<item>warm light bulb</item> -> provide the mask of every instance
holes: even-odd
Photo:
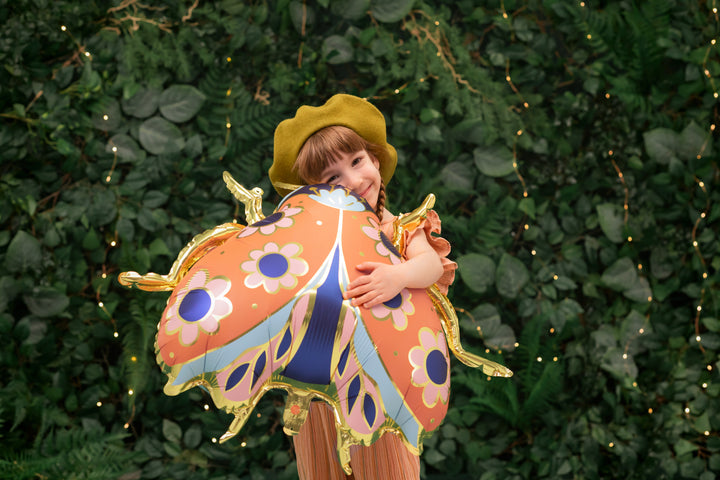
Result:
[[[100,401],[99,400],[96,404],[97,407],[101,407],[102,406],[102,402]]]
[[[690,413],[690,410],[687,406],[684,410],[685,413],[688,414]]]
[[[67,30],[67,27],[65,25],[61,25],[61,27],[60,27],[63,32]]]
[[[537,357],[537,362],[542,362],[542,357]]]
[[[116,339],[117,338],[119,337],[119,334],[116,330],[113,335]]]
[[[128,390],[128,395],[132,396],[134,393],[135,392],[131,389]]]
[[[210,407],[208,406],[210,405],[206,404],[204,406],[204,410],[208,411]]]
[[[98,306],[101,308],[105,307],[104,306],[104,303],[102,302],[98,302]]]

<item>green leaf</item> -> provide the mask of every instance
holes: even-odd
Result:
[[[32,314],[41,317],[49,317],[57,315],[65,310],[69,306],[70,300],[66,295],[50,287],[36,287],[28,294],[23,296],[23,300]]]
[[[415,0],[371,0],[371,13],[375,19],[381,22],[388,23],[396,22],[401,20],[409,13],[413,6]]]
[[[334,14],[341,16],[346,19],[355,20],[362,18],[370,8],[370,0],[335,0],[331,5],[331,9]]]
[[[5,260],[6,268],[11,272],[24,272],[30,269],[38,269],[41,263],[42,255],[40,242],[36,238],[24,231],[20,230],[13,238],[8,247]]]
[[[669,164],[671,160],[677,160],[676,153],[678,148],[679,138],[678,133],[666,128],[658,128],[644,133],[643,137],[646,151],[652,159],[662,164]]]
[[[535,219],[536,217],[536,208],[534,199],[529,197],[523,197],[518,204],[518,208],[529,216],[530,218]]]
[[[601,281],[610,288],[616,291],[622,292],[633,288],[637,282],[638,278],[636,267],[630,258],[626,257],[622,257],[614,262],[611,266],[607,268],[601,277]]]
[[[106,146],[105,151],[112,154],[117,154],[118,159],[128,162],[137,163],[143,160],[146,155],[144,152],[133,138],[125,134],[117,134],[110,138]]]
[[[163,192],[156,190],[150,190],[144,194],[142,203],[144,207],[151,209],[157,208],[163,205],[169,199],[169,195]]]
[[[495,264],[491,258],[485,255],[475,253],[471,253],[457,258],[458,267],[458,271],[464,283],[473,291],[477,293],[485,293],[490,286],[495,282]]]
[[[499,294],[507,298],[515,298],[519,292],[529,280],[529,273],[522,261],[504,252],[497,267],[496,274],[496,287]]]
[[[678,153],[682,160],[686,161],[693,159],[702,152],[702,155],[708,157],[712,154],[712,139],[710,133],[699,127],[695,122],[690,122],[683,130],[680,135],[677,147]]]
[[[620,243],[624,241],[624,215],[623,210],[619,205],[610,203],[605,203],[603,204],[597,205],[596,209],[598,214],[598,219],[604,234],[614,243]]]
[[[167,419],[163,419],[162,426],[162,430],[164,438],[169,442],[176,444],[180,443],[182,436],[182,429],[178,424],[171,421]]]
[[[338,35],[331,35],[324,40],[322,46],[323,55],[327,60],[328,63],[333,64],[340,64],[350,62],[353,58],[353,48],[350,42],[345,37]]]
[[[202,430],[199,424],[194,424],[188,428],[183,436],[183,441],[185,446],[190,449],[194,449],[198,447],[202,440]]]
[[[674,443],[673,447],[675,452],[677,456],[682,456],[696,451],[698,448],[696,445],[684,439],[680,438]]]
[[[140,142],[145,149],[151,153],[157,155],[178,153],[184,148],[184,141],[183,136],[179,128],[161,117],[155,116],[143,122],[139,129],[139,136]]]
[[[128,99],[124,99],[121,104],[123,110],[129,115],[139,118],[148,118],[156,112],[159,103],[160,91],[158,88],[151,87],[147,88],[141,88],[133,96]]]
[[[511,327],[507,325],[501,324],[499,315],[479,319],[478,322],[483,340],[487,347],[496,350],[500,350],[510,352],[515,349],[516,337]]]
[[[440,174],[443,184],[449,188],[459,191],[472,191],[475,178],[475,171],[462,162],[451,162],[444,166]]]
[[[638,370],[633,358],[622,349],[618,347],[610,347],[601,358],[601,367],[618,378],[629,378],[633,379],[637,378]]]
[[[479,147],[473,150],[474,161],[477,167],[483,174],[492,177],[501,177],[514,172],[512,152],[505,147],[499,146],[495,147]]]
[[[652,291],[650,287],[649,283],[645,277],[638,277],[636,282],[629,288],[628,288],[623,291],[623,295],[632,300],[638,303],[647,303],[652,300]]]
[[[167,119],[175,123],[182,123],[186,122],[196,115],[202,106],[206,98],[204,94],[196,88],[190,85],[172,85],[161,93],[158,103],[160,113]]]

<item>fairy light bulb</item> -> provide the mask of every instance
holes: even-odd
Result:
[[[205,404],[203,408],[204,408],[205,411],[208,411],[210,408],[208,404]]]
[[[60,29],[64,32],[67,31],[67,27],[65,25],[61,25]]]
[[[130,396],[134,395],[134,391],[133,389],[129,389],[128,391],[128,395]]]
[[[96,404],[97,407],[101,407],[102,406],[102,402],[100,401],[99,400]]]
[[[113,334],[114,338],[118,338],[119,336],[119,334],[116,330]]]

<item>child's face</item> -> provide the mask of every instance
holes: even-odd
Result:
[[[365,149],[351,154],[340,152],[336,155],[336,161],[328,165],[321,174],[321,182],[333,185],[342,185],[365,199],[374,211],[376,207],[382,180],[379,171],[379,161],[365,151]]]

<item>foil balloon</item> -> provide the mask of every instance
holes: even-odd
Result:
[[[465,364],[482,368],[487,375],[511,376],[511,370],[465,351],[460,344],[458,324],[452,305],[437,288],[404,290],[393,299],[369,309],[354,306],[342,297],[347,285],[359,274],[354,267],[364,261],[401,263],[402,231],[417,227],[435,200],[432,195],[415,211],[396,220],[394,240],[387,238],[378,228],[377,218],[364,200],[342,187],[323,185],[304,186],[286,196],[272,215],[265,217],[261,212],[262,190],[245,190],[226,171],[224,177],[230,191],[245,204],[248,227],[231,222],[199,234],[185,247],[167,275],[124,272],[119,277],[121,284],[151,291],[173,291],[159,323],[155,346],[158,362],[168,377],[164,392],[172,396],[199,385],[209,392],[216,406],[236,416],[221,442],[237,434],[262,396],[270,389],[285,389],[287,397],[283,418],[285,433],[297,433],[307,417],[311,400],[325,401],[333,408],[338,424],[338,456],[344,468],[349,473],[350,445],[370,445],[387,431],[399,434],[408,448],[419,455],[423,440],[440,425],[447,412],[450,383],[450,351]]]

